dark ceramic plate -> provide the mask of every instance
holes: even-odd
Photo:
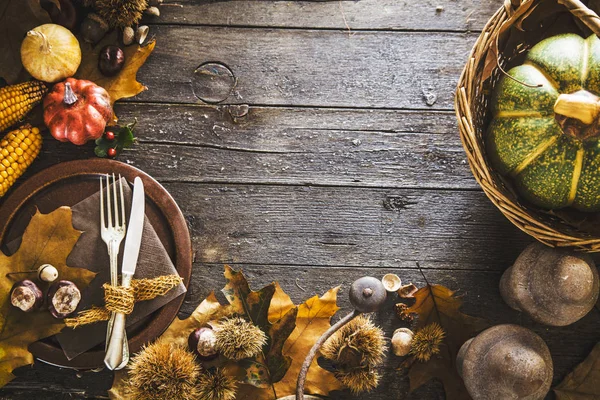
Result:
[[[4,248],[5,244],[21,236],[37,207],[43,213],[48,213],[61,206],[72,206],[98,190],[98,180],[101,174],[111,173],[120,174],[131,183],[137,175],[143,179],[146,196],[146,213],[187,288],[191,276],[192,254],[190,237],[186,222],[178,206],[165,188],[147,174],[127,164],[107,159],[92,159],[62,163],[46,169],[24,182],[11,193],[0,209],[0,246]],[[103,367],[104,345],[95,348],[68,361],[56,340],[50,338],[29,345],[29,349],[35,357],[45,362],[60,366],[81,369],[90,369]],[[184,299],[183,294],[132,327],[128,328],[129,346],[132,353],[138,351],[142,345],[158,337],[168,326],[177,314]]]

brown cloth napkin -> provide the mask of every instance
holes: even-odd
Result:
[[[99,191],[72,207],[74,228],[84,231],[67,260],[67,266],[85,268],[98,273],[89,286],[82,292],[82,299],[78,310],[88,309],[93,305],[100,306],[104,305],[102,285],[110,281],[109,260],[106,244],[102,241],[100,233]],[[145,217],[141,246],[136,270],[134,278],[152,278],[163,275],[177,274],[175,267],[147,217]],[[104,342],[106,337],[107,322],[101,322],[81,327],[74,330],[67,328],[56,336],[67,358],[71,359]],[[127,327],[131,326],[177,297],[186,292],[185,286],[180,284],[165,295],[151,300],[136,303],[134,310],[127,318]],[[125,179],[123,181],[127,219],[128,223],[131,204],[131,190]],[[120,271],[125,238],[121,244],[119,259],[119,269]]]

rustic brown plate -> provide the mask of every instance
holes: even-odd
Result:
[[[120,174],[131,183],[137,175],[143,180],[146,194],[146,214],[173,262],[187,289],[191,274],[192,254],[190,237],[186,222],[180,209],[165,188],[147,174],[127,164],[107,159],[89,159],[62,163],[46,169],[24,182],[11,193],[0,209],[0,244],[3,248],[6,243],[21,236],[37,207],[43,213],[48,213],[61,206],[72,206],[98,190],[98,180],[101,174],[112,173]],[[68,361],[56,340],[50,338],[29,345],[29,349],[35,357],[45,362],[59,366],[80,369],[90,369],[103,367],[104,347],[99,346]],[[128,330],[129,346],[132,353],[138,351],[142,345],[158,337],[168,326],[175,317],[184,299],[184,294],[155,312]]]

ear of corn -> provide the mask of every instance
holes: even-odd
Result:
[[[36,105],[40,102],[47,91],[45,84],[39,81],[30,81],[14,85],[6,86],[0,89],[0,132],[16,123],[20,120]]]
[[[26,125],[9,132],[0,142],[0,197],[2,197],[14,183],[18,177],[20,177],[38,155],[40,151],[42,143],[42,136],[38,128]]]

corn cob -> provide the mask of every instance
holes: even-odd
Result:
[[[36,105],[40,102],[47,91],[45,84],[39,81],[31,81],[14,85],[6,86],[0,89],[0,132],[16,123],[21,119]]]
[[[39,129],[29,125],[25,125],[17,129],[9,132],[0,142],[0,197],[2,197],[14,183],[18,177],[20,177],[38,155],[40,151],[42,142],[42,137]]]

